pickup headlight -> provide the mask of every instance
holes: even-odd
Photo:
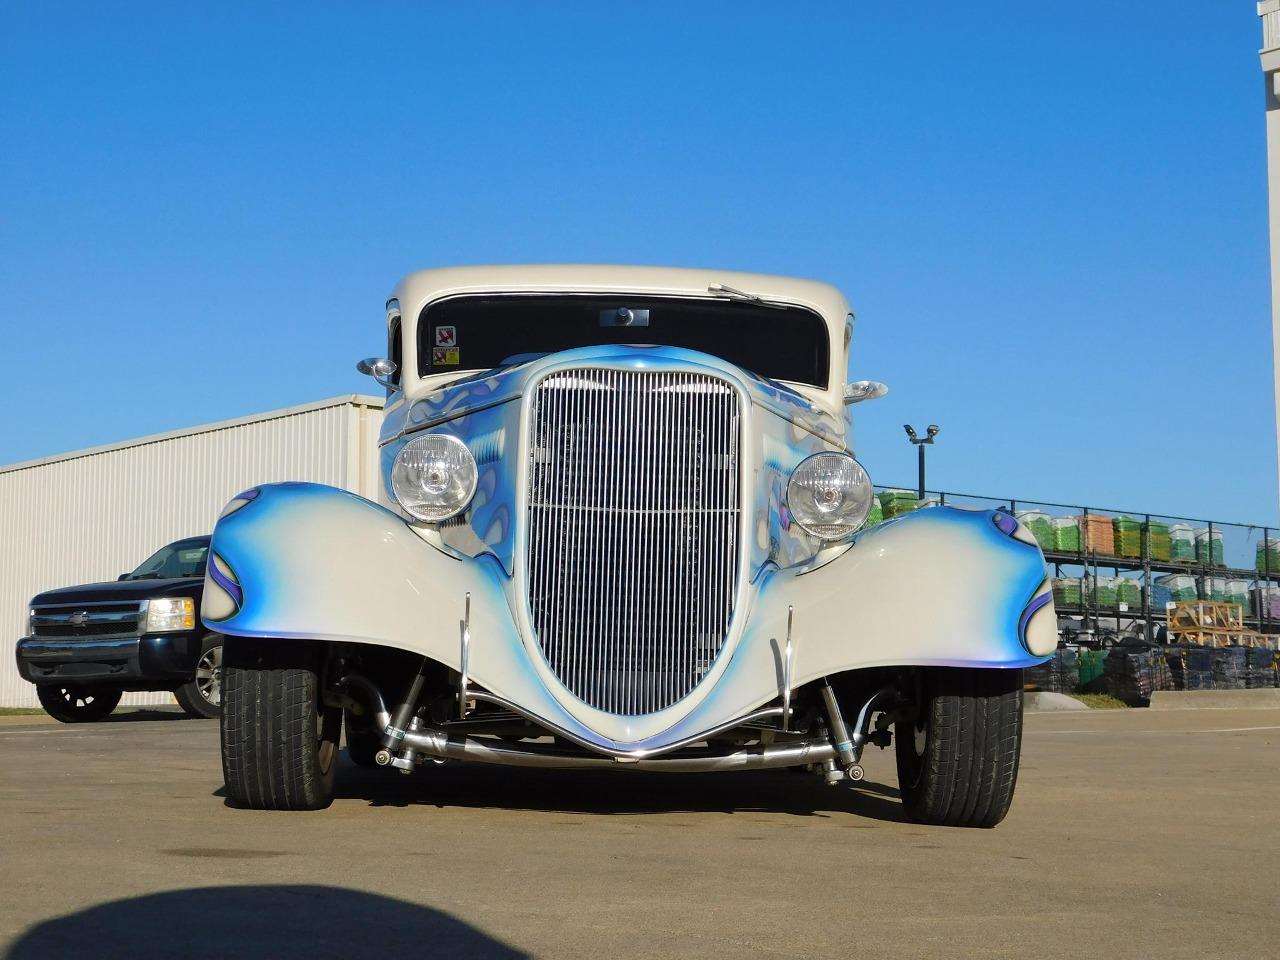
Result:
[[[193,630],[196,624],[193,598],[185,597],[176,598],[154,598],[147,601],[145,615],[142,620],[142,632],[176,632]]]
[[[399,504],[409,514],[424,521],[437,522],[451,518],[466,508],[475,492],[478,476],[476,463],[470,451],[462,441],[449,434],[433,433],[410,440],[397,454],[391,470],[392,493]]]
[[[797,466],[790,479],[787,490],[787,505],[793,519],[811,534],[825,540],[839,540],[851,535],[863,525],[871,510],[874,494],[872,483],[865,469],[852,457],[843,453],[825,452],[808,457]]]

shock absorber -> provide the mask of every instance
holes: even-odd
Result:
[[[392,757],[398,752],[406,733],[415,717],[429,665],[429,659],[423,655],[419,668],[412,681],[404,699],[400,703],[384,731],[381,738],[382,748],[374,758],[379,765],[392,764]]]
[[[855,746],[844,721],[833,689],[828,679],[824,678],[821,689],[831,735],[840,763],[849,779],[853,781],[863,780],[864,772],[859,762],[859,751],[855,750]]]

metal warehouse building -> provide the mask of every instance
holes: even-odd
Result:
[[[34,687],[19,678],[11,647],[25,630],[29,598],[44,589],[116,579],[172,540],[209,532],[225,503],[237,493],[257,483],[290,480],[321,482],[375,498],[378,484],[376,441],[382,417],[383,399],[349,394],[319,402],[0,467],[0,631],[9,652],[0,659],[0,706],[37,706]],[[169,693],[127,694],[125,704],[171,703]]]

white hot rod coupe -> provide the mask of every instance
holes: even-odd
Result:
[[[871,478],[854,456],[851,405],[886,392],[879,382],[844,382],[854,320],[840,291],[819,282],[719,271],[598,266],[506,266],[426,270],[403,279],[386,305],[388,357],[359,364],[389,391],[380,441],[381,503],[316,483],[263,484],[232,499],[213,532],[202,611],[205,626],[225,636],[221,742],[230,802],[254,808],[314,809],[330,803],[342,727],[351,761],[409,772],[427,762],[459,761],[551,768],[675,772],[805,767],[830,781],[861,780],[863,748],[894,743],[902,802],[909,817],[927,823],[990,827],[1004,818],[1014,791],[1021,742],[1023,667],[1041,662],[1056,646],[1056,622],[1042,554],[1028,531],[1006,512],[932,507],[866,528],[874,495]]]

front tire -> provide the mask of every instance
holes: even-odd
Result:
[[[188,715],[196,718],[215,719],[221,715],[222,660],[223,637],[215,635],[204,637],[200,656],[192,680],[175,690],[174,695],[178,703]]]
[[[901,799],[909,817],[916,822],[940,825],[991,828],[1001,822],[1007,813],[1015,790],[1019,762],[1023,715],[1023,673],[1022,669],[937,668],[918,671],[917,716],[895,723],[895,744]]]
[[[342,715],[341,708],[325,706],[321,701],[324,645],[317,642],[226,638],[223,647],[222,717],[220,727],[223,768],[228,798],[233,804],[254,809],[311,810],[326,808],[332,800]]]
[[[105,718],[115,709],[122,697],[122,691],[107,687],[79,685],[60,686],[56,685],[37,685],[37,696],[42,707],[52,717],[62,723],[96,722]]]

